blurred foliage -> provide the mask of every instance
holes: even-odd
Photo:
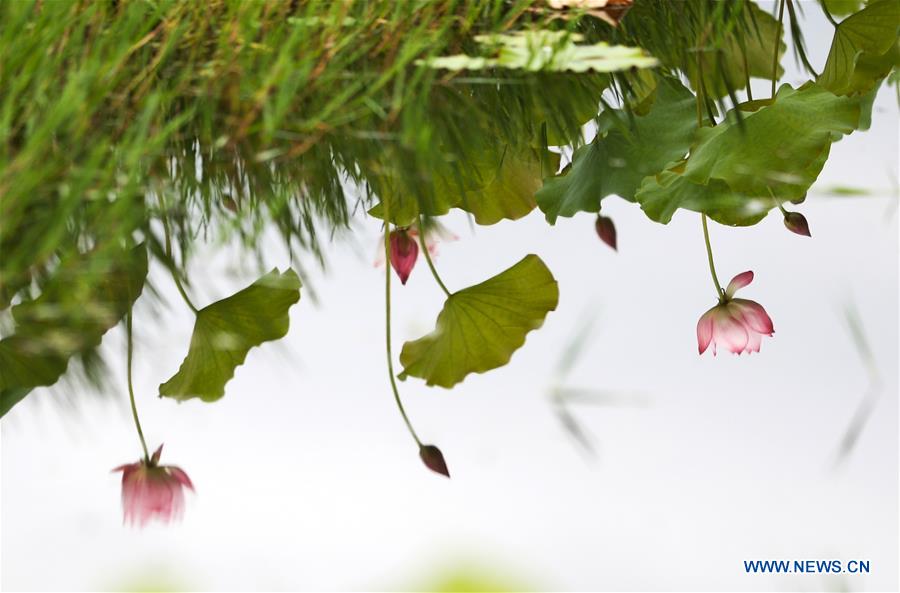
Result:
[[[114,325],[144,284],[110,264],[135,248],[170,270],[182,294],[195,247],[202,242],[237,240],[265,266],[259,235],[274,227],[295,260],[324,259],[324,241],[348,232],[351,213],[361,206],[376,216],[388,200],[393,224],[404,225],[460,207],[482,225],[523,217],[540,202],[548,218],[596,208],[607,193],[638,201],[655,221],[666,221],[677,208],[699,210],[730,224],[752,224],[783,199],[801,200],[827,158],[830,143],[855,128],[865,128],[866,105],[898,61],[896,1],[824,3],[837,27],[832,51],[820,81],[759,101],[748,94],[751,77],[779,77],[785,29],[793,36],[798,57],[808,64],[793,0],[783,0],[776,18],[749,2],[639,0],[625,13],[555,8],[544,2],[521,0],[412,0],[408,2],[312,1],[275,2],[143,0],[24,0],[0,3],[0,308],[13,323],[0,351],[3,413],[33,387],[54,382],[74,356],[90,357],[104,332]],[[554,146],[583,145],[582,125],[596,117],[600,134],[558,178]],[[99,321],[84,318],[97,302],[112,303]],[[693,101],[697,124],[689,129],[685,113]],[[669,117],[679,125],[668,135]]]

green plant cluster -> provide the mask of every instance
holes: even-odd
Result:
[[[751,225],[785,202],[801,202],[827,160],[832,142],[869,126],[873,96],[899,62],[900,0],[820,4],[835,27],[834,42],[820,73],[806,56],[796,0],[778,0],[774,16],[752,2],[637,0],[616,26],[593,11],[520,0],[296,1],[279,2],[140,0],[22,0],[0,4],[0,415],[38,387],[54,384],[77,359],[87,372],[104,333],[122,321],[148,287],[148,260],[163,264],[187,298],[192,254],[199,242],[236,241],[258,254],[260,233],[274,227],[297,262],[325,259],[322,240],[349,233],[351,214],[360,210],[402,228],[460,208],[482,226],[520,218],[539,207],[549,223],[580,212],[597,212],[610,194],[637,203],[652,221],[666,224],[678,210],[696,211],[727,225]],[[502,366],[557,303],[557,284],[539,257],[529,255],[515,266],[478,285],[449,294],[434,333],[404,345],[400,358],[406,375],[449,388],[467,375]],[[160,386],[160,396],[216,400],[250,348],[287,333],[289,307],[299,299],[300,280],[295,272],[274,270],[234,296],[200,309],[186,359],[178,373]],[[809,83],[776,89],[787,35],[792,35],[799,56],[810,72]],[[751,78],[772,79],[772,96],[752,97]],[[573,161],[559,172],[560,146],[574,147]],[[593,119],[597,136],[585,145],[582,127]]]

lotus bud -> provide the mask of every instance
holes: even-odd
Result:
[[[784,224],[787,229],[796,234],[811,237],[811,235],[808,222],[804,215],[798,212],[794,212],[784,211]]]
[[[441,451],[436,446],[430,445],[420,445],[420,457],[426,466],[433,471],[449,478],[450,476],[448,469]]]
[[[602,241],[615,250],[617,250],[617,236],[615,227],[612,219],[598,214],[595,224],[595,227],[597,234]]]

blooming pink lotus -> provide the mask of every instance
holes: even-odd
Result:
[[[181,517],[184,507],[184,487],[194,490],[191,480],[183,470],[175,466],[162,466],[158,464],[162,449],[161,444],[149,460],[142,460],[136,463],[122,465],[111,471],[122,471],[122,498],[125,522],[144,527],[150,520],[156,518],[166,524]]]
[[[772,320],[761,305],[751,300],[734,298],[735,291],[750,284],[754,276],[752,270],[734,276],[723,293],[718,304],[702,315],[697,326],[697,333],[699,352],[701,356],[712,343],[715,356],[716,346],[720,344],[735,354],[759,352],[763,335],[771,336],[775,333]]]

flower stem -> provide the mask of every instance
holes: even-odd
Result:
[[[407,415],[399,395],[393,368],[392,354],[391,325],[391,265],[385,265],[385,307],[386,329],[386,343],[387,365],[390,382],[395,401],[409,432],[417,444],[421,448],[422,444],[413,427]],[[390,263],[390,223],[389,200],[384,200],[384,217],[385,223],[384,244],[386,261]]]
[[[190,309],[196,314],[199,312],[196,306],[192,303],[185,290],[178,275],[172,255],[170,232],[166,214],[166,206],[162,194],[158,194],[159,199],[162,209],[161,218],[164,230],[166,255],[168,259],[166,263],[169,269],[177,289],[183,299]]]
[[[701,214],[702,225],[708,258],[708,262],[712,278],[717,293],[717,297],[720,301],[723,298],[724,292],[721,286],[716,273],[708,228],[707,218],[706,214]]]
[[[778,19],[774,46],[773,67],[771,85],[771,97],[774,98],[776,90],[777,73],[778,63],[778,57],[783,27],[783,20],[785,4],[785,0],[780,0],[779,4]]]
[[[448,298],[452,295],[443,282],[438,274],[431,258],[430,253],[426,245],[425,238],[425,229],[422,217],[420,213],[419,218],[419,238],[421,247],[428,266],[434,278]]]
[[[145,462],[150,463],[150,458],[140,422],[136,406],[132,375],[133,343],[132,318],[132,308],[130,304],[126,319],[127,345],[127,379],[131,408],[134,421],[139,438],[144,454]]]

